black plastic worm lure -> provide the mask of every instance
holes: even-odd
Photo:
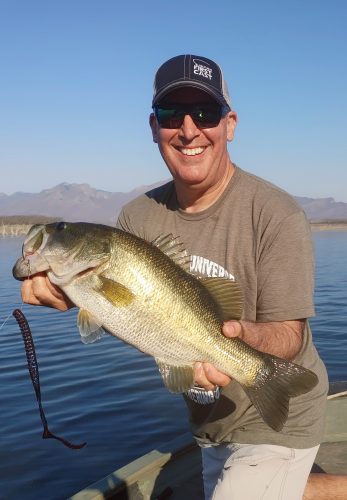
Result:
[[[29,325],[22,311],[18,309],[14,309],[13,314],[20,328],[23,337],[29,372],[34,388],[39,408],[41,420],[43,425],[43,433],[42,438],[45,439],[52,438],[61,441],[66,446],[73,449],[79,449],[85,446],[87,443],[77,444],[73,444],[63,438],[57,436],[50,432],[42,405],[38,367],[34,344]]]

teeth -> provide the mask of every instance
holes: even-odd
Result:
[[[192,156],[200,154],[204,151],[205,148],[201,147],[196,147],[198,148],[183,148],[179,150],[185,155]]]

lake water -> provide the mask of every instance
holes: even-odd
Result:
[[[101,342],[89,345],[81,344],[76,326],[76,311],[62,313],[44,308],[29,306],[23,308],[31,326],[39,365],[42,399],[48,422],[51,431],[75,443],[87,442],[87,446],[80,450],[71,450],[54,440],[41,440],[42,429],[32,384],[28,374],[22,338],[17,324],[11,314],[14,308],[20,306],[19,285],[12,277],[12,266],[20,252],[22,238],[0,238],[0,324],[10,315],[9,319],[0,331],[0,498],[30,500],[38,499],[53,500],[65,499],[97,480],[141,455],[175,438],[188,430],[186,409],[181,397],[170,394],[163,386],[154,361],[112,337],[104,337]],[[316,317],[310,320],[316,345],[327,366],[331,380],[347,379],[347,232],[319,232],[313,234],[316,251]]]

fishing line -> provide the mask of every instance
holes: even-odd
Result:
[[[0,326],[0,332],[5,325],[13,314],[14,313],[9,313],[9,315],[8,315]],[[31,261],[27,260],[25,261],[28,268],[28,275],[26,279],[30,280],[31,279],[30,272],[30,262]],[[25,303],[24,296],[22,299],[21,305],[20,303],[19,309],[23,309]]]
[[[11,313],[5,318],[4,322],[0,325],[0,330],[2,329],[5,324],[6,324],[10,317],[11,317],[12,313]]]

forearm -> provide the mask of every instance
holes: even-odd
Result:
[[[293,321],[258,323],[246,321],[240,321],[241,327],[240,338],[252,347],[260,351],[272,354],[285,359],[293,359],[298,353],[302,345],[305,320],[293,320]]]

